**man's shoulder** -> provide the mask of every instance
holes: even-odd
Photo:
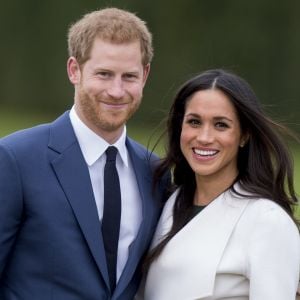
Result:
[[[19,147],[26,145],[33,148],[35,145],[43,143],[47,141],[49,137],[50,127],[58,121],[56,119],[54,122],[48,123],[38,124],[32,127],[18,130],[8,135],[1,138],[0,139],[0,145],[3,146],[14,148]]]
[[[39,136],[43,134],[49,128],[49,124],[40,124],[33,127],[24,129],[18,130],[8,135],[1,138],[0,140],[0,144],[5,145],[5,144],[9,145],[13,145],[13,144],[22,142],[23,141],[34,140]]]

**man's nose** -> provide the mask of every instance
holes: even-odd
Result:
[[[124,85],[121,79],[117,78],[113,78],[115,79],[111,81],[110,85],[107,90],[108,95],[113,98],[118,99],[122,98],[124,96],[125,92]]]

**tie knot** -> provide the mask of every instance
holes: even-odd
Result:
[[[106,161],[115,161],[116,159],[116,157],[118,150],[117,148],[113,146],[109,146],[106,151]]]

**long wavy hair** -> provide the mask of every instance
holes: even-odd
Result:
[[[149,265],[161,252],[170,239],[190,220],[196,184],[195,175],[182,153],[180,147],[180,139],[186,104],[196,92],[203,90],[214,89],[222,91],[230,100],[236,110],[241,128],[241,132],[249,137],[245,146],[239,149],[237,161],[238,175],[236,179],[245,191],[256,197],[266,198],[278,203],[293,219],[293,207],[297,202],[293,184],[293,161],[285,142],[282,138],[282,132],[290,133],[284,126],[276,123],[265,114],[255,94],[250,86],[245,80],[234,74],[224,70],[218,69],[206,71],[184,83],[176,95],[167,120],[167,136],[166,155],[156,171],[155,177],[156,181],[168,170],[172,170],[174,187],[180,187],[174,206],[172,228],[162,241],[150,252],[145,262],[145,269],[148,269]],[[232,184],[230,188],[236,193]]]

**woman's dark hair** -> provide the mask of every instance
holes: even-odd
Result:
[[[248,136],[247,142],[243,148],[239,148],[237,163],[238,173],[236,180],[240,182],[243,189],[256,197],[267,198],[277,203],[293,218],[293,207],[297,202],[293,184],[293,164],[291,156],[280,134],[285,128],[268,118],[263,111],[255,94],[247,82],[238,76],[225,70],[218,69],[206,71],[184,83],[176,95],[167,120],[167,142],[166,155],[157,169],[155,177],[157,181],[167,170],[171,169],[173,173],[173,179],[175,187],[180,187],[174,206],[172,228],[162,241],[151,251],[145,263],[146,270],[151,262],[159,255],[166,244],[190,219],[196,185],[194,172],[190,167],[180,149],[180,138],[186,105],[194,93],[203,90],[214,89],[222,91],[230,100],[236,109],[242,133]],[[237,194],[232,184],[231,189]]]

